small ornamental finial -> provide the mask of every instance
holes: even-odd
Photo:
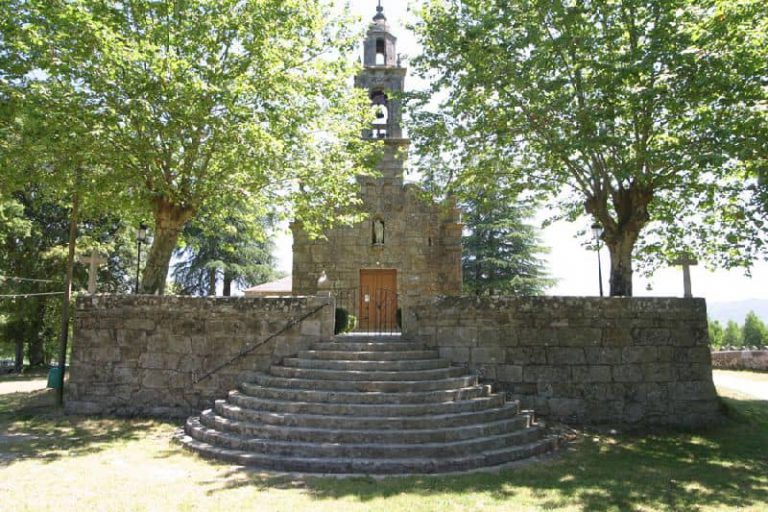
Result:
[[[372,20],[376,21],[381,20],[386,20],[386,18],[383,13],[383,7],[381,3],[381,0],[378,1],[378,5],[376,8],[377,13]]]

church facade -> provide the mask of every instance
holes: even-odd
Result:
[[[375,177],[359,177],[358,182],[366,219],[356,225],[337,227],[327,232],[325,239],[311,240],[296,223],[291,226],[293,234],[293,272],[292,291],[294,295],[310,295],[316,293],[318,279],[324,272],[339,305],[357,317],[359,330],[395,329],[398,322],[397,311],[416,298],[443,295],[457,295],[461,293],[461,241],[462,229],[459,210],[451,203],[440,204],[424,199],[417,185],[404,183],[403,174],[409,142],[402,134],[402,106],[397,94],[404,90],[406,68],[402,67],[396,52],[396,38],[391,31],[380,5],[364,41],[363,71],[356,77],[356,86],[365,89],[369,94],[376,118],[371,128],[364,133],[365,138],[384,141],[384,155],[378,166],[379,175]]]

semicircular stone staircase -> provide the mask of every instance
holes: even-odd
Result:
[[[287,358],[251,383],[244,383],[225,400],[217,400],[214,408],[188,419],[180,441],[188,448],[202,455],[244,465],[285,472],[358,474],[420,474],[457,472],[497,466],[550,451],[556,447],[557,440],[532,423],[532,415],[520,411],[518,402],[505,402],[504,395],[491,393],[490,386],[478,384],[477,377],[464,368],[451,367],[449,361],[439,358],[437,351],[394,335],[379,336],[343,335],[330,342],[320,342],[295,357]]]

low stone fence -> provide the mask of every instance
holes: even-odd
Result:
[[[425,300],[412,305],[404,313],[404,332],[439,349],[441,356],[478,372],[481,377],[537,413],[565,421],[589,424],[611,424],[687,426],[705,425],[719,419],[719,408],[712,377],[705,301],[700,299],[647,298],[503,297],[484,298],[462,297]]]
[[[727,351],[718,351],[712,352],[712,364],[713,368],[722,369],[764,371],[768,371],[768,350],[729,350]]]
[[[66,389],[66,411],[73,413],[105,413],[123,415],[186,416],[211,406],[214,399],[222,398],[255,371],[266,370],[273,362],[307,348],[316,341],[332,339],[335,312],[332,299],[319,297],[267,298],[215,298],[97,295],[78,298],[69,379]],[[198,378],[284,328],[288,322],[309,315],[304,321],[205,379],[195,383]]]

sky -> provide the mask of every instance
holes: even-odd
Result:
[[[544,258],[548,261],[550,274],[559,282],[547,292],[552,295],[598,295],[599,285],[598,280],[597,257],[594,251],[587,250],[575,236],[576,232],[589,226],[592,222],[586,218],[574,223],[558,222],[541,231],[543,245],[550,247],[550,253]],[[753,267],[750,277],[746,276],[744,270],[718,271],[707,270],[703,264],[691,268],[692,291],[695,297],[704,297],[710,302],[728,302],[752,299],[768,299],[768,264],[760,262]],[[634,274],[634,296],[683,296],[683,275],[680,267],[659,269],[650,279]],[[398,37],[397,50],[402,55],[412,57],[420,52],[414,35],[405,29],[404,25],[414,17],[408,6],[409,0],[382,0],[384,11],[393,32]],[[276,255],[281,271],[291,272],[291,234],[284,233],[278,237]],[[350,5],[353,12],[361,18],[361,27],[366,26],[376,12],[377,0],[351,0]],[[608,271],[610,263],[607,252],[604,248],[601,253],[605,293],[608,291]],[[406,80],[406,88],[419,87],[418,80],[409,73]]]

